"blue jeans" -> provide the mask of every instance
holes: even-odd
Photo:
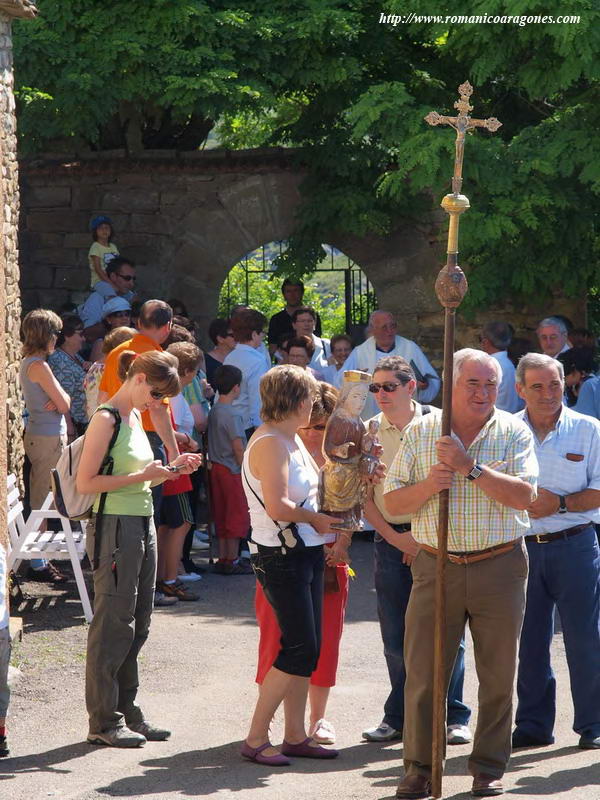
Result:
[[[402,730],[404,721],[404,688],[406,676],[403,651],[404,645],[405,615],[412,586],[412,577],[410,567],[402,563],[403,553],[376,534],[375,537],[374,572],[378,614],[391,687],[390,693],[384,705],[384,722],[397,730]],[[460,724],[467,725],[471,715],[471,710],[462,700],[464,677],[464,660],[465,644],[463,638],[460,644],[449,687],[448,697],[447,720],[448,725]]]
[[[600,552],[594,528],[591,524],[587,530],[567,539],[559,539],[545,543],[527,542],[530,566],[525,615],[520,643],[517,687],[518,699],[516,726],[518,731],[543,741],[552,741],[556,709],[556,683],[550,660],[550,651],[554,628],[555,607],[559,610],[569,671],[574,712],[573,730],[582,736],[593,738],[600,735]]]

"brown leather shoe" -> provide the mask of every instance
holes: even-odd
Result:
[[[431,795],[431,781],[427,776],[419,774],[413,774],[411,775],[406,775],[399,785],[396,792],[396,797],[405,800],[419,800],[422,798],[429,798]]]
[[[504,789],[501,780],[497,777],[482,773],[474,775],[471,795],[479,797],[494,796],[504,794]]]

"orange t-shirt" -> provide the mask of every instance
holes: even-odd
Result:
[[[107,356],[104,370],[101,381],[98,389],[107,393],[110,399],[121,387],[122,383],[118,376],[118,362],[121,353],[127,350],[133,351],[138,354],[153,351],[162,352],[162,348],[152,339],[141,333],[137,333],[132,339],[121,344],[112,350]],[[148,411],[142,412],[142,420],[144,431],[155,431],[150,415]],[[164,398],[163,402],[168,405],[168,399]]]

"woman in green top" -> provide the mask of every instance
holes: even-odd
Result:
[[[167,466],[156,460],[142,426],[140,414],[180,391],[176,358],[168,353],[152,351],[138,355],[125,350],[119,358],[119,376],[123,382],[116,394],[95,413],[88,427],[77,476],[77,491],[87,494],[107,493],[103,516],[99,519],[95,514],[87,526],[87,551],[91,562],[97,554],[94,572],[94,617],[88,632],[86,672],[86,703],[89,716],[89,742],[119,747],[139,747],[147,741],[168,739],[170,732],[153,726],[147,722],[135,701],[138,687],[137,655],[148,636],[156,574],[156,534],[153,521],[151,485],[198,469],[201,457],[192,453],[182,454]],[[111,451],[114,463],[112,475],[101,474],[101,466],[114,432],[115,416],[107,408],[115,409],[120,417],[119,433]]]

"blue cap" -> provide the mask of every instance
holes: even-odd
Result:
[[[113,227],[113,221],[107,216],[101,215],[96,217],[92,220],[90,225],[91,231],[95,231],[99,226],[103,224],[107,224]]]

